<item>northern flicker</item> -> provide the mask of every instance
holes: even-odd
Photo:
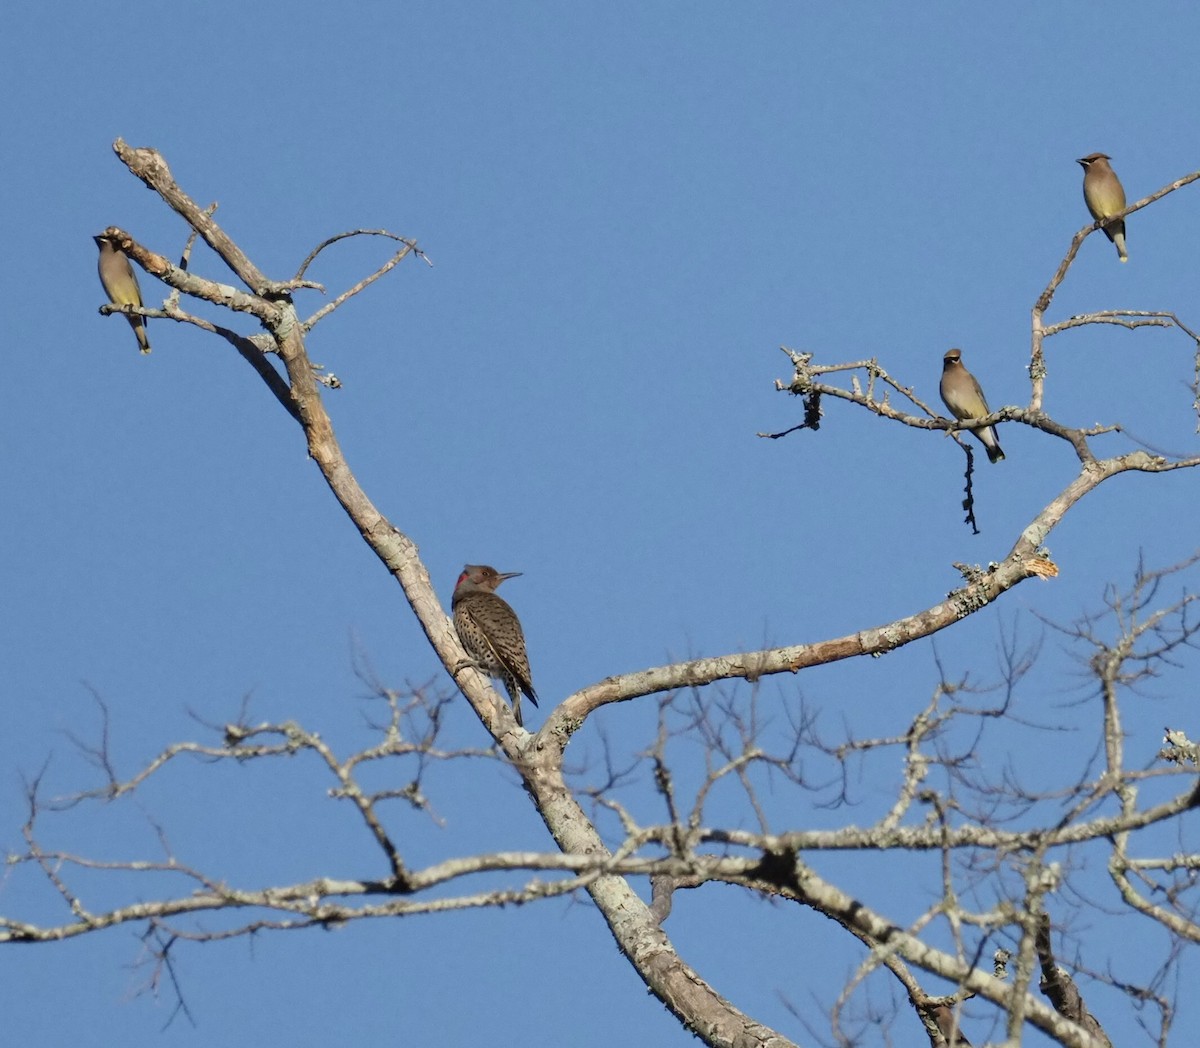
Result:
[[[953,348],[944,355],[944,364],[940,387],[941,398],[957,420],[980,418],[990,413],[986,400],[978,382],[961,362],[961,349]],[[1005,458],[994,429],[991,425],[971,430],[984,446],[990,462],[995,463]]]
[[[498,573],[494,568],[484,565],[466,565],[459,577],[452,598],[453,623],[461,644],[483,672],[503,683],[509,695],[517,725],[524,726],[519,704],[522,691],[536,707],[539,703],[531,681],[531,672],[521,625],[511,606],[494,592],[502,582],[522,573]]]
[[[99,248],[98,273],[102,284],[110,302],[116,305],[127,305],[142,306],[142,300],[136,275],[128,258],[109,238],[103,235],[97,235],[92,238]],[[145,355],[151,351],[146,332],[144,317],[126,313],[126,318],[133,328],[139,344],[140,351]]]
[[[1110,158],[1104,153],[1093,153],[1076,161],[1084,168],[1083,192],[1088,210],[1094,219],[1102,221],[1124,210],[1126,205],[1124,189],[1109,162]],[[1115,244],[1121,263],[1128,260],[1125,242],[1125,222],[1121,219],[1101,227],[1109,240]]]

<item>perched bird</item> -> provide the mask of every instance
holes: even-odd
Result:
[[[1126,200],[1123,188],[1109,162],[1110,158],[1104,153],[1093,153],[1076,161],[1084,168],[1083,193],[1090,214],[1098,221],[1103,221],[1125,210]],[[1121,263],[1128,260],[1125,242],[1125,223],[1122,219],[1101,227],[1110,241],[1115,244]]]
[[[953,1048],[972,1048],[971,1044],[958,1028],[953,1008],[943,1003],[928,1009],[945,1043]]]
[[[93,238],[99,249],[98,271],[100,280],[112,304],[143,306],[139,285],[131,263],[124,253],[106,235],[98,235]],[[145,330],[145,318],[127,313],[126,318],[133,328],[143,354],[148,354],[151,350]]]
[[[961,350],[953,347],[944,356],[944,364],[940,387],[941,398],[955,418],[959,420],[983,418],[990,413],[985,397],[977,380],[961,363]],[[992,425],[971,430],[985,447],[990,462],[994,463],[1005,458]]]
[[[466,565],[459,577],[452,598],[453,623],[460,642],[482,671],[503,683],[509,695],[517,725],[524,726],[519,704],[522,691],[536,707],[539,703],[531,681],[531,672],[521,625],[513,609],[493,591],[503,582],[522,573],[498,573],[494,568],[484,565]]]

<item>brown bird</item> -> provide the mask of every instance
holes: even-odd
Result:
[[[957,1027],[953,1009],[945,1004],[940,1004],[929,1010],[946,1045],[952,1048],[972,1048],[971,1044]]]
[[[955,418],[961,420],[982,418],[990,413],[985,397],[977,380],[961,363],[961,349],[953,348],[944,355],[944,364],[940,387],[941,398]],[[990,462],[995,463],[1005,458],[992,425],[971,429],[985,448]]]
[[[503,582],[522,573],[498,573],[494,568],[484,565],[466,565],[459,577],[452,598],[453,621],[456,632],[463,647],[483,672],[503,683],[509,695],[517,725],[524,726],[519,704],[522,691],[536,707],[539,703],[531,681],[531,672],[521,625],[513,609],[493,591]]]
[[[93,238],[99,249],[98,271],[100,280],[112,304],[142,306],[142,299],[136,275],[128,258],[108,237],[102,234]],[[125,314],[126,318],[133,328],[143,355],[151,352],[145,328],[145,319],[139,315]]]
[[[1086,205],[1093,218],[1101,222],[1123,211],[1126,205],[1126,198],[1122,185],[1109,163],[1110,157],[1102,153],[1093,153],[1076,161],[1084,168],[1083,191]],[[1101,227],[1109,240],[1115,244],[1121,263],[1128,260],[1125,241],[1125,221],[1121,219]]]

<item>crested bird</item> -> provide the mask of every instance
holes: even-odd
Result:
[[[111,303],[117,305],[131,305],[141,307],[143,303],[136,275],[128,258],[109,236],[103,234],[92,237],[99,249],[98,270],[100,280]],[[126,319],[133,328],[142,354],[148,354],[151,350],[145,327],[145,318],[139,315],[125,314]]]
[[[1111,157],[1098,152],[1076,160],[1084,169],[1083,191],[1086,205],[1093,218],[1102,223],[1126,209],[1126,197],[1122,186],[1109,162]],[[1101,226],[1108,239],[1115,244],[1121,263],[1128,260],[1125,241],[1125,225],[1124,218]]]
[[[977,380],[961,363],[961,349],[952,348],[944,356],[944,363],[940,386],[940,395],[946,406],[957,420],[982,418],[990,413],[984,394]],[[994,463],[1006,458],[997,438],[994,426],[989,425],[971,430],[984,446],[990,462]]]

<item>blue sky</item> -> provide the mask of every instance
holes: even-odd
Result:
[[[800,403],[772,388],[791,373],[781,343],[833,362],[873,357],[934,404],[942,354],[957,344],[995,407],[1028,400],[1029,309],[1086,216],[1075,157],[1108,152],[1132,200],[1196,169],[1195,8],[1167,3],[1132,27],[1128,5],[530,4],[164,5],[132,0],[121,7],[22,5],[10,12],[0,71],[7,106],[6,398],[0,429],[8,484],[0,622],[0,845],[20,847],[21,779],[43,766],[55,794],[93,781],[63,733],[97,730],[93,691],[111,708],[114,749],[125,774],[169,743],[235,717],[245,695],[257,720],[296,718],[347,749],[369,743],[360,659],[392,687],[431,681],[449,687],[395,587],[326,491],[293,423],[228,347],[162,320],[149,325],[154,354],[143,360],[123,319],[101,317],[92,235],[113,223],[169,257],[183,249],[183,224],[127,173],[109,148],[116,137],[162,151],[178,180],[271,277],[286,278],[321,239],[351,227],[383,227],[418,240],[435,266],[408,263],[315,330],[309,351],[345,383],[326,399],[350,463],[379,508],[416,541],[445,603],[464,561],[525,573],[504,590],[523,618],[542,709],[596,679],[677,658],[823,639],[927,607],[959,582],[950,562],[997,560],[1076,468],[1067,446],[1011,424],[999,431],[1008,461],[977,468],[978,537],[961,524],[962,454],[948,441],[829,404],[821,432],[758,440],[799,420]],[[643,991],[589,905],[552,905],[188,948],[178,968],[197,1027],[170,1018],[170,997],[137,999],[139,942],[131,930],[0,954],[6,1030],[14,1042],[98,1044],[383,1043],[528,1044],[531,1029],[555,1030],[554,1044],[684,1044],[692,1041]],[[313,766],[194,768],[146,792],[138,812],[69,815],[57,841],[108,859],[154,852],[146,818],[163,821],[178,849],[252,885],[328,872],[371,877],[376,860]],[[935,644],[951,675],[995,681],[1002,630],[1024,637],[1098,607],[1105,582],[1125,583],[1141,549],[1156,567],[1194,550],[1195,477],[1119,478],[1078,508],[1048,542],[1063,573],[1053,584],[1027,583]],[[1051,340],[1046,409],[1069,425],[1119,421],[1146,443],[1184,453],[1196,447],[1189,343],[1180,333],[1092,328]],[[812,972],[803,957],[815,919],[713,889],[678,904],[671,929],[685,955],[741,1008],[805,1041],[778,999],[832,1002],[855,953]],[[1088,239],[1050,318],[1105,308],[1176,309],[1193,328],[1200,212],[1194,186],[1129,219],[1127,266],[1100,235]],[[901,730],[937,684],[933,644],[764,686],[762,699],[782,707],[804,698],[860,737]],[[415,862],[487,847],[549,846],[514,777],[457,765],[432,784],[445,829],[400,813]],[[1027,702],[1053,723],[1086,724],[1077,665],[1053,637]],[[1169,676],[1130,702],[1129,745],[1150,762],[1166,722],[1188,727],[1187,687]],[[627,754],[645,748],[654,722],[651,703],[604,710],[574,743],[580,763],[597,758],[600,728]],[[310,275],[340,291],[384,257],[374,244],[324,254]],[[862,812],[790,811],[797,828],[833,818],[867,822],[891,783],[864,782]],[[0,909],[51,906],[41,885],[12,872],[0,889]],[[1061,734],[1027,731],[1011,743],[1035,769],[1063,750]],[[484,741],[463,702],[447,728],[461,746]],[[745,934],[763,965],[730,963],[730,939]],[[197,251],[194,270],[228,280],[211,255]],[[1072,728],[1084,760],[1095,739]]]

